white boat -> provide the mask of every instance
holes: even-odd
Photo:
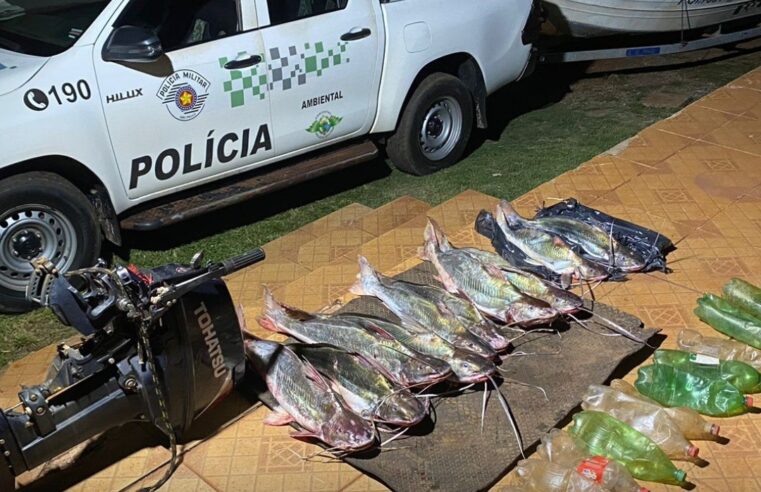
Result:
[[[621,34],[638,34],[676,32],[703,28],[761,15],[761,0],[544,0],[548,21],[557,33],[584,38]]]

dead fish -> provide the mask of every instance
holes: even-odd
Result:
[[[545,217],[532,220],[528,220],[518,214],[506,200],[499,205],[510,219],[524,228],[534,228],[562,238],[567,242],[577,246],[595,261],[607,266],[613,266],[625,272],[632,272],[642,270],[645,266],[645,260],[612,237],[612,234],[607,233],[602,229],[588,223],[560,216],[552,217]]]
[[[392,279],[381,275],[374,270],[366,258],[359,256],[360,271],[357,282],[349,289],[353,294],[374,296],[381,300],[391,311],[408,324],[415,324],[436,334],[456,346],[488,358],[493,358],[497,354],[488,345],[470,332],[443,303],[434,303],[404,288],[405,287]]]
[[[290,434],[297,438],[317,438],[335,449],[354,451],[365,449],[373,445],[376,440],[375,429],[371,424],[349,410],[345,407],[322,376],[308,363],[303,361],[288,348],[275,342],[260,340],[248,340],[245,345],[248,357],[254,367],[264,379],[270,392],[279,405],[264,421],[269,425],[285,425],[295,422],[304,430]]]
[[[423,329],[416,325],[400,325],[374,317],[344,314],[340,317],[356,322],[370,330],[384,332],[393,337],[412,350],[446,361],[452,369],[457,381],[463,383],[472,383],[486,381],[488,377],[496,371],[496,366],[492,361],[466,350],[456,347],[434,333]]]
[[[455,293],[459,292],[476,306],[478,310],[488,316],[506,323],[525,324],[541,323],[554,319],[558,313],[547,303],[524,295],[505,279],[489,272],[484,264],[472,254],[452,246],[435,221],[429,219],[425,232],[425,245],[421,253],[422,258],[432,262],[438,273],[438,279],[449,292]]]
[[[603,267],[585,260],[580,256],[562,239],[541,230],[532,228],[520,227],[511,208],[506,201],[502,201],[498,206],[495,214],[499,228],[507,239],[528,256],[530,260],[547,268],[562,276],[564,285],[570,284],[572,279],[595,281],[605,279],[609,274]]]
[[[348,353],[341,349],[327,345],[292,344],[287,347],[306,360],[325,377],[331,387],[343,400],[351,410],[367,420],[406,427],[419,423],[425,416],[427,412],[425,405],[407,389],[395,384],[386,377],[361,355]]]
[[[385,338],[369,332],[362,327],[339,318],[308,313],[279,304],[269,291],[265,288],[265,311],[258,321],[262,328],[289,335],[303,342],[316,344],[327,343],[343,349],[348,352],[360,354],[373,364],[389,378],[406,387],[429,384],[447,379],[451,373],[451,369],[446,362],[413,352],[392,338]]]
[[[536,275],[516,268],[499,255],[474,248],[458,248],[477,259],[483,263],[488,272],[505,279],[509,282],[524,295],[546,302],[561,314],[574,312],[583,306],[583,301],[579,296],[550,284]]]
[[[505,350],[509,347],[509,340],[494,323],[484,318],[471,302],[438,287],[407,282],[398,282],[404,288],[435,303],[443,303],[465,326],[469,331],[487,343],[493,349],[498,352]]]

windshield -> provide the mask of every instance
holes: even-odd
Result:
[[[62,52],[72,46],[108,4],[109,0],[0,0],[0,48],[27,54],[41,56],[51,56]]]

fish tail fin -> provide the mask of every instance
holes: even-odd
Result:
[[[524,218],[518,214],[509,201],[505,200],[501,200],[497,207],[497,213],[498,223],[500,220],[500,218],[508,225],[512,227],[518,226],[525,222]]]
[[[257,320],[260,326],[266,330],[275,332],[282,333],[289,318],[288,313],[285,307],[276,301],[269,288],[265,286],[264,289],[264,309],[262,314]]]
[[[431,259],[429,253],[427,252],[428,248],[428,244],[427,242],[424,246],[418,247],[417,252],[417,257],[425,261],[431,261]]]
[[[428,217],[428,221],[425,229],[424,236],[426,243],[431,243],[438,247],[439,250],[446,251],[453,249],[442,229],[434,219]]]
[[[359,295],[374,295],[381,282],[381,280],[378,274],[370,264],[366,257],[362,256],[359,256],[359,271],[356,282],[351,286],[349,290],[352,294]]]

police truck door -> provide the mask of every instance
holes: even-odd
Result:
[[[136,0],[129,3],[114,27],[128,25],[154,28],[161,40],[165,54],[156,61],[144,63],[115,63],[101,59],[101,49],[111,31],[102,33],[94,50],[96,72],[109,132],[123,182],[130,198],[141,198],[154,193],[172,190],[248,167],[274,156],[269,101],[267,97],[266,66],[262,61],[263,46],[260,31],[243,32],[237,0],[180,1],[176,0]]]
[[[270,80],[270,92],[272,101],[274,140],[278,153],[283,155],[330,143],[369,131],[374,118],[377,102],[383,44],[382,20],[379,0],[259,0],[257,10],[263,10],[258,6],[267,3],[270,26],[262,28]]]

